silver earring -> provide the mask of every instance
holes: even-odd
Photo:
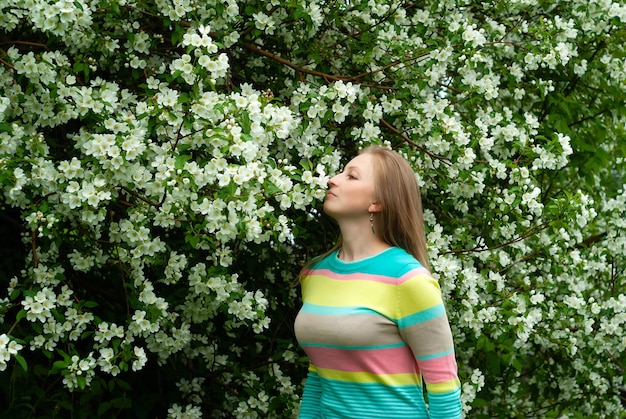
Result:
[[[373,213],[370,213],[370,219],[369,217],[370,224],[372,231],[373,234],[375,234],[374,226],[374,222]]]

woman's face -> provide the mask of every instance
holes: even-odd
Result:
[[[367,153],[359,155],[350,161],[342,172],[333,177],[329,181],[329,189],[324,204],[324,211],[330,216],[336,219],[367,216],[376,209],[372,206],[376,201],[373,156]]]

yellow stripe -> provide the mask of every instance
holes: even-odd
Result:
[[[444,382],[438,383],[427,383],[426,386],[428,391],[434,393],[444,393],[452,391],[460,387],[460,382],[458,378]]]
[[[415,313],[421,311],[426,310],[435,306],[441,304],[442,300],[440,288],[436,280],[429,276],[423,274],[411,278],[400,285],[398,291],[399,300],[397,303],[400,310],[399,317],[401,318]]]
[[[376,375],[366,372],[349,372],[337,370],[319,368],[318,366],[317,372],[319,376],[327,379],[360,383],[374,383],[376,382],[388,385],[421,385],[420,377],[414,374],[407,373],[405,374],[386,374]]]
[[[390,303],[395,304],[395,294],[394,285],[358,280],[334,280],[325,276],[316,276],[306,277],[306,282],[303,283],[303,290],[306,302],[318,305],[340,307],[352,306],[369,307],[387,316],[392,316]]]
[[[398,290],[396,285],[364,280],[335,280],[325,276],[315,275],[307,277],[303,280],[303,292],[306,296],[305,300],[309,303],[318,305],[339,307],[354,306],[369,307],[386,316],[393,318],[397,316],[401,317],[433,307],[441,302],[441,296],[439,288],[435,280],[425,275],[418,275],[401,284]],[[397,314],[396,308],[413,310]]]

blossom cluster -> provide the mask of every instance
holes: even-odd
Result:
[[[7,39],[0,53],[0,196],[4,208],[20,213],[14,238],[23,244],[0,299],[0,371],[19,363],[25,370],[43,354],[64,387],[74,392],[110,388],[109,379],[127,383],[157,368],[171,388],[153,416],[177,418],[218,417],[292,417],[296,411],[307,362],[294,346],[290,323],[298,304],[297,288],[292,286],[302,262],[330,247],[335,236],[319,208],[329,179],[359,147],[377,142],[395,148],[413,164],[423,193],[426,229],[433,274],[440,282],[454,332],[466,415],[547,417],[554,404],[567,406],[561,416],[612,417],[622,409],[618,390],[624,386],[626,306],[622,271],[626,252],[623,131],[626,119],[620,106],[626,84],[623,42],[615,36],[626,21],[626,6],[616,1],[541,2],[522,0],[503,3],[427,1],[410,8],[400,1],[358,3],[340,6],[316,0],[286,2],[159,0],[150,5],[135,1],[0,0],[0,28]]]
[[[0,371],[6,370],[8,363],[12,356],[17,355],[23,346],[15,341],[10,339],[5,333],[0,336]]]

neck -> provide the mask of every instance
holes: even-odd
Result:
[[[368,220],[368,224],[351,225],[340,225],[342,240],[342,247],[339,253],[339,258],[344,261],[354,261],[373,256],[392,246],[382,240],[379,235],[373,233]]]

